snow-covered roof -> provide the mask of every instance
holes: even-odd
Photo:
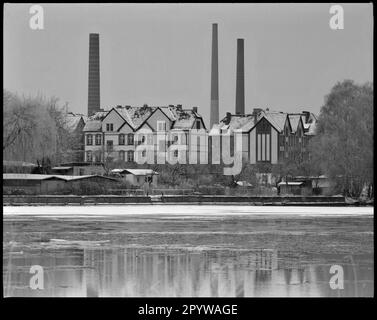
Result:
[[[19,161],[13,161],[3,160],[3,166],[7,166],[24,167],[37,167],[37,165],[29,162]]]
[[[215,134],[219,134],[220,130],[225,131],[229,130],[229,133],[236,131],[234,130],[247,131],[253,126],[254,126],[254,116],[249,114],[245,115],[231,114],[229,119],[225,116],[218,124],[214,124],[210,131],[210,135]]]
[[[152,170],[153,169],[114,169],[110,171],[113,173],[117,173],[132,174],[136,176],[154,175],[158,175],[158,173],[157,172]]]
[[[316,133],[317,122],[315,121],[311,123],[310,122],[308,129],[308,131],[304,134],[310,136],[317,134]]]
[[[79,176],[67,175],[57,175],[35,174],[23,174],[12,173],[8,174],[3,174],[3,180],[39,180],[58,179],[68,181],[78,180],[90,178],[95,178],[93,177],[100,178],[114,180],[113,178],[97,175],[83,175]]]
[[[53,175],[37,174],[33,174],[13,173],[9,173],[7,174],[3,174],[3,180],[41,180],[54,179],[52,178],[59,179],[63,180],[65,179],[61,179],[59,176]]]
[[[263,111],[262,114],[279,132],[282,132],[284,128],[285,120],[286,122],[287,113],[280,112],[274,111]]]
[[[101,120],[89,120],[85,125],[83,131],[87,132],[96,131],[101,131],[102,127],[102,123]]]
[[[285,185],[298,186],[303,184],[305,182],[288,181],[290,182],[282,182],[278,183],[278,186]]]
[[[123,119],[135,130],[138,130],[152,114],[159,108],[169,119],[173,123],[173,127],[168,129],[179,129],[183,130],[192,128],[196,119],[201,119],[202,117],[195,111],[191,109],[184,109],[180,106],[148,106],[146,105],[141,107],[129,106],[128,105],[124,106],[119,105],[113,108],[113,109],[120,114]],[[85,123],[84,131],[101,131],[101,122],[103,119],[110,111],[102,111],[95,114],[87,119]]]
[[[65,116],[65,123],[68,130],[72,132],[76,130],[79,123],[82,118],[85,124],[84,115],[80,114],[77,114],[72,112],[68,112]]]
[[[259,109],[256,115],[252,114],[239,115],[235,115],[231,114],[228,120],[226,116],[218,123],[213,125],[210,130],[209,135],[219,134],[221,130],[225,130],[230,129],[230,133],[236,129],[239,129],[243,132],[249,132],[256,124],[259,121],[264,117],[274,128],[280,132],[283,132],[286,120],[288,115],[288,117],[292,128],[292,132],[295,133],[299,124],[300,118],[303,120],[304,128],[308,135],[312,135],[315,134],[315,130],[316,116],[313,114],[311,112],[307,124],[305,121],[305,115],[302,113],[289,113],[277,111]]]

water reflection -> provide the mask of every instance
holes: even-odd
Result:
[[[38,250],[32,249],[26,252],[4,253],[3,264],[4,295],[9,296],[86,296],[90,297],[105,296],[211,296],[215,297],[302,296],[373,296],[373,266],[371,257],[359,257],[352,260],[345,256],[317,257],[308,262],[298,255],[286,255],[276,250],[262,249],[256,250],[185,248],[172,249],[155,247],[129,247],[125,248],[95,247],[61,247],[41,246]],[[30,275],[29,269],[31,265],[41,265],[44,269],[44,290],[30,290],[29,285]],[[329,271],[331,264],[341,264],[344,269],[344,290],[332,290],[329,285],[331,275]]]

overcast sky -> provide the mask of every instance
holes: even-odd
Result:
[[[373,80],[373,25],[372,4],[344,4],[344,30],[333,30],[329,28],[330,4],[107,4],[66,4],[44,5],[44,30],[33,30],[29,28],[30,5],[6,4],[4,11],[4,87],[14,92],[27,95],[43,94],[47,97],[56,96],[64,103],[68,102],[71,111],[87,113],[87,89],[89,32],[100,33],[101,105],[105,109],[119,104],[140,106],[146,103],[150,105],[182,104],[186,107],[198,106],[207,124],[209,123],[211,47],[211,23],[218,23],[219,41],[219,81],[220,119],[229,111],[235,113],[236,38],[245,38],[245,100],[246,112],[251,112],[253,107],[259,107],[291,112],[309,110],[318,113],[326,95],[337,81],[352,79],[359,83]]]

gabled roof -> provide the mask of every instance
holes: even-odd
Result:
[[[292,132],[293,133],[295,133],[297,130],[298,126],[301,116],[301,114],[288,114],[288,117],[291,124]]]
[[[301,113],[289,113],[276,111],[259,109],[258,114],[235,115],[231,114],[229,123],[227,123],[227,117],[224,117],[218,124],[214,124],[210,131],[209,135],[218,134],[222,130],[226,130],[230,129],[230,133],[231,132],[237,129],[244,133],[250,132],[262,118],[265,118],[271,125],[276,130],[281,134],[284,130],[286,122],[289,124],[291,132],[295,133],[301,120],[305,131],[309,135],[315,134],[315,128],[316,116],[311,113],[309,118],[308,123],[305,123],[305,116]]]
[[[151,107],[147,106],[140,107],[122,106],[118,106],[115,108],[134,130],[137,130],[144,122],[154,111],[155,110]]]
[[[84,129],[84,131],[101,131],[101,123],[112,110],[115,110],[122,118],[126,122],[118,128],[118,132],[124,125],[126,123],[135,131],[142,127],[155,112],[159,109],[172,123],[172,129],[179,129],[183,130],[192,128],[196,119],[200,119],[203,121],[202,117],[198,113],[191,109],[183,109],[182,107],[174,106],[148,106],[146,105],[142,107],[122,106],[119,105],[113,108],[109,111],[103,111],[95,113],[95,114],[87,119]]]
[[[75,114],[71,112],[70,112],[66,114],[65,119],[65,123],[67,128],[70,132],[74,132],[77,128],[81,120],[81,118],[84,122],[83,115],[79,114]]]
[[[85,127],[84,125],[83,131],[87,132],[90,131],[101,131],[102,127],[102,120],[106,117],[109,112],[110,111],[99,111],[89,117],[87,117],[87,121],[85,123]]]
[[[262,111],[262,113],[261,114],[275,127],[277,131],[282,132],[284,129],[285,124],[287,116],[287,114],[282,112],[272,111]]]

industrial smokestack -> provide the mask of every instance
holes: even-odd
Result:
[[[215,22],[212,26],[212,44],[211,79],[211,103],[210,108],[211,106],[210,115],[210,129],[215,124],[219,123],[219,95],[218,90],[219,92],[218,85],[218,26]]]
[[[100,67],[99,44],[99,34],[91,33],[89,36],[89,61],[88,84],[88,116],[90,116],[99,111],[100,111]]]
[[[237,55],[236,88],[236,114],[245,114],[245,106],[244,85],[244,39],[237,39]]]

